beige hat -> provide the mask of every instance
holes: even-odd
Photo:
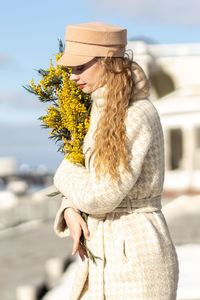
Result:
[[[57,62],[58,65],[71,66],[76,66],[84,64],[91,60],[95,57],[107,57],[105,56],[123,57],[124,55],[125,47],[127,43],[127,30],[123,28],[115,26],[101,22],[92,22],[90,23],[81,24],[73,25],[68,25],[66,28],[65,41],[66,39],[65,47],[65,51],[63,55]]]

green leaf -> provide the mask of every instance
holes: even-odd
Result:
[[[37,71],[39,75],[46,76],[48,76],[50,72],[47,70],[41,69],[41,68],[37,70],[35,71]]]
[[[58,38],[59,46],[59,52],[64,53],[65,47],[65,46],[60,38],[59,40]]]
[[[24,89],[30,93],[37,95],[37,94],[34,90],[30,85],[25,85],[27,86],[22,86]]]
[[[58,196],[56,195],[61,194],[61,192],[57,191],[58,192],[53,192],[49,194],[48,194],[45,196],[51,197]]]

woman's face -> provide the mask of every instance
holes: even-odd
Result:
[[[98,82],[100,67],[100,65],[97,59],[93,59],[87,63],[83,65],[72,67],[71,68],[72,71],[71,72],[70,80],[72,81],[76,81],[77,85],[83,90],[83,92],[88,94],[93,92],[98,86]]]

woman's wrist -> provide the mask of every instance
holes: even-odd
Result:
[[[63,213],[64,217],[71,211],[74,210],[72,207],[68,207],[64,209]]]

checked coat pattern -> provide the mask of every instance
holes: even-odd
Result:
[[[129,161],[131,168],[130,172],[119,169],[121,182],[113,181],[108,174],[98,181],[94,173],[92,151],[94,144],[94,132],[104,107],[103,93],[104,89],[100,88],[92,93],[91,125],[84,141],[84,151],[86,163],[85,167],[73,164],[64,158],[54,175],[54,183],[57,189],[64,195],[61,206],[56,216],[54,227],[56,234],[63,238],[70,235],[63,216],[63,212],[66,207],[72,207],[78,211],[89,213],[88,224],[91,239],[87,243],[89,248],[95,255],[100,256],[102,260],[96,260],[96,264],[89,260],[80,261],[71,294],[70,300],[175,300],[178,280],[178,264],[176,252],[170,236],[167,225],[161,210],[161,199],[164,177],[164,146],[162,129],[157,111],[149,99],[138,99],[130,103],[125,121],[127,138],[127,146],[131,151],[132,156]]]

